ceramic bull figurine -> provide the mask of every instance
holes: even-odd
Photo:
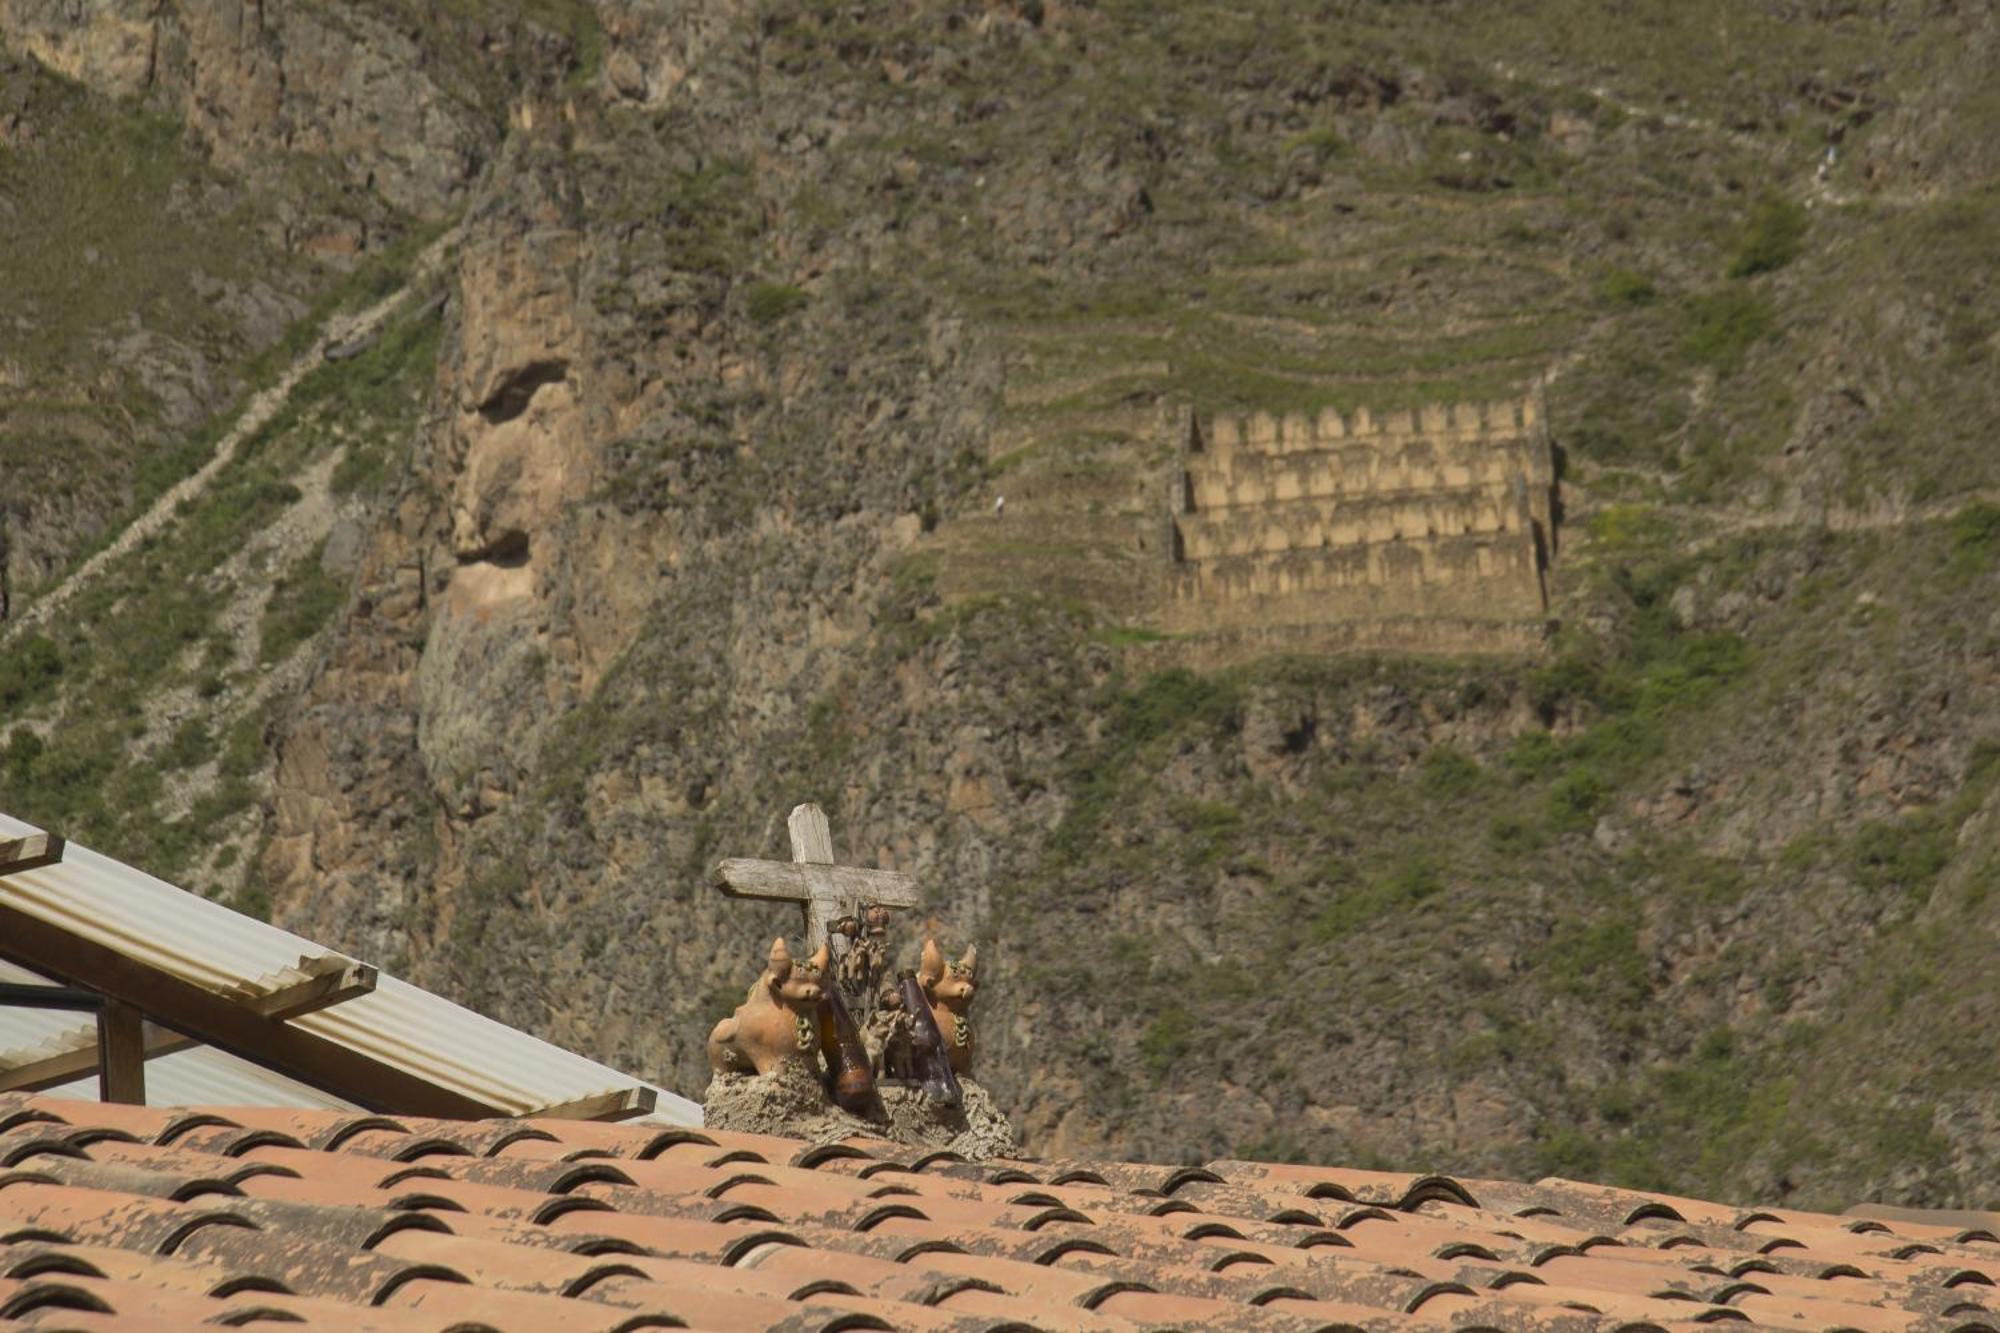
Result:
[[[829,963],[829,950],[825,944],[808,960],[794,963],[782,936],[771,945],[767,966],[735,1013],[717,1024],[708,1041],[708,1055],[714,1072],[769,1074],[788,1059],[801,1060],[816,1071],[820,1042],[817,1015],[823,996],[822,980]]]
[[[946,960],[935,939],[926,939],[916,977],[943,1039],[952,1072],[961,1078],[970,1075],[975,1050],[974,1033],[969,1014],[975,990],[976,946],[969,946],[961,959],[955,962]]]

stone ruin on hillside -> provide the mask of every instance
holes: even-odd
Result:
[[[1212,417],[1205,428],[1190,414],[1183,424],[1184,450],[1174,486],[1163,620],[1168,632],[1240,644],[1251,651],[1357,649],[1487,653],[1532,650],[1544,638],[1557,509],[1554,457],[1538,397],[1440,407],[1373,416],[1370,412]]]

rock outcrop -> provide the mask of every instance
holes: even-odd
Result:
[[[321,157],[341,162],[351,189],[377,193],[394,207],[425,218],[440,218],[454,207],[497,140],[493,125],[481,112],[470,74],[452,72],[448,51],[364,5],[328,7],[261,0],[179,3],[166,0],[6,0],[0,3],[0,39],[63,75],[116,98],[155,98],[172,107],[222,164],[252,176],[263,176],[285,154]],[[364,237],[310,234],[315,218],[301,214],[299,245],[360,248]],[[490,59],[502,43],[488,40]]]

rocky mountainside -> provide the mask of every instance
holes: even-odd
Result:
[[[704,881],[715,856],[782,854],[784,811],[817,798],[845,857],[918,873],[946,939],[979,939],[986,1076],[1035,1151],[1320,1158],[1484,1174],[1565,1173],[1717,1197],[1987,1204],[2000,1189],[1989,957],[2000,922],[2000,494],[1996,35],[1991,4],[1524,0],[1506,4],[536,0],[0,0],[0,218],[28,243],[0,257],[0,458],[14,619],[0,642],[0,806],[390,967],[510,1022],[685,1090],[703,1083],[701,1041],[789,917],[721,899]],[[1287,656],[1203,671],[1155,618],[1173,422],[1218,411],[1380,411],[1540,390],[1559,452],[1561,511],[1546,649],[1494,659]],[[286,382],[282,405],[151,536],[65,582],[171,485],[204,465],[253,394]],[[327,322],[394,296],[379,331],[324,349]]]

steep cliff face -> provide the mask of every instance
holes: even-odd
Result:
[[[1960,1201],[1991,1188],[1992,1058],[1972,1036],[1992,988],[1962,980],[1996,928],[1995,507],[1990,246],[2000,235],[1979,72],[1996,30],[1986,9],[1802,20],[1785,8],[1676,4],[1611,24],[1591,6],[1344,6],[1336,22],[1291,11],[1118,4],[658,5],[56,5],[0,0],[0,37],[54,69],[179,115],[230,189],[317,160],[337,186],[283,195],[281,250],[367,249],[424,219],[456,225],[454,261],[379,373],[429,387],[324,547],[345,598],[269,712],[270,767],[252,765],[258,854],[201,873],[267,895],[275,917],[550,1037],[683,1088],[702,1083],[700,1039],[789,916],[720,899],[704,882],[714,856],[782,854],[783,812],[804,798],[827,805],[841,855],[918,873],[939,929],[982,945],[981,1058],[1038,1150],[1339,1156],[1502,1172],[1564,1170],[1699,1192]],[[1479,663],[1315,656],[1191,674],[1154,614],[1174,422],[1186,413],[1376,411],[1519,396],[1541,379],[1561,460],[1554,638],[1535,655]],[[285,468],[363,456],[297,427],[275,437]],[[8,803],[33,818],[38,762],[5,752]]]
[[[256,179],[281,169],[284,154],[337,161],[349,191],[374,193],[400,211],[422,217],[439,217],[452,208],[498,137],[476,77],[453,68],[451,48],[398,15],[394,7],[229,0],[225,3],[174,3],[157,0],[10,0],[0,7],[0,37],[50,70],[117,99],[150,98],[174,111],[220,166]],[[451,35],[475,40],[489,60],[504,54],[506,40],[469,23]],[[366,238],[336,225],[330,234],[300,237],[308,246],[360,248]],[[307,230],[339,222],[320,206],[300,207],[296,223]]]

